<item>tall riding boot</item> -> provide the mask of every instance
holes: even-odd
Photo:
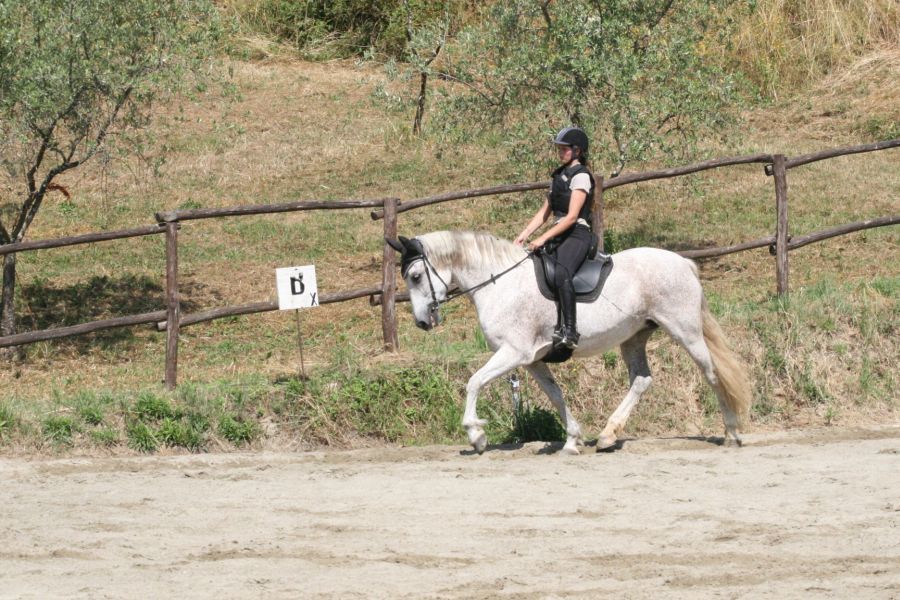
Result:
[[[563,322],[562,335],[559,344],[571,349],[575,349],[580,337],[576,330],[576,296],[573,283],[569,278],[558,288],[559,302],[562,312]]]

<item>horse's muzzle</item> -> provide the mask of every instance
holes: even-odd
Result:
[[[435,306],[429,312],[429,321],[420,320],[416,320],[416,325],[421,329],[427,331],[432,329],[440,325],[442,318],[440,312],[439,307]]]

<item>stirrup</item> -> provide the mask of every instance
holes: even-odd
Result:
[[[554,346],[559,345],[564,337],[564,330],[562,326],[557,326],[554,330],[552,334],[552,339]]]
[[[564,328],[558,341],[554,337],[554,345],[567,348],[573,350],[577,348],[580,336],[576,331],[566,328]]]

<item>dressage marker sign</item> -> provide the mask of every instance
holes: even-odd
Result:
[[[315,268],[312,264],[304,266],[280,268],[276,269],[276,281],[279,310],[289,310],[319,306]]]
[[[306,379],[305,364],[303,353],[303,348],[299,309],[319,306],[316,276],[314,264],[304,266],[280,268],[276,268],[276,284],[279,310],[295,310],[298,347],[300,358],[300,366],[299,375],[301,379]]]

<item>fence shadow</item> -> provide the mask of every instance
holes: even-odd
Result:
[[[18,332],[41,330],[69,326],[114,317],[156,311],[166,308],[165,289],[161,282],[152,277],[129,274],[118,277],[98,276],[68,285],[60,285],[59,281],[44,279],[21,286],[17,289]],[[106,330],[87,335],[59,339],[52,342],[58,347],[86,354],[99,345],[103,350],[134,342],[134,327]],[[190,311],[192,303],[182,300],[182,308]]]
[[[635,247],[650,247],[663,248],[675,252],[716,247],[717,241],[710,239],[686,239],[681,237],[668,226],[660,226],[656,223],[643,223],[627,229],[609,228],[604,229],[604,252],[612,253]]]

